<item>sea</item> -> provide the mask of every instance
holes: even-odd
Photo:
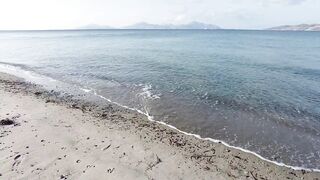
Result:
[[[255,153],[268,160],[290,166],[313,169],[320,169],[320,32],[291,32],[236,30],[60,30],[58,31],[0,31],[0,71],[13,73],[34,82],[52,85],[62,83],[71,85],[86,93],[90,93],[109,100],[115,103],[138,111],[157,121],[176,127],[182,131],[203,137],[222,141],[231,146]]]

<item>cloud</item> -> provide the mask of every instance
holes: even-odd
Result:
[[[173,21],[177,23],[179,23],[186,19],[186,15],[184,14],[180,14],[176,16]]]
[[[289,5],[297,5],[302,3],[308,0],[261,0],[261,2],[268,3],[284,4]]]
[[[288,2],[288,4],[297,5],[295,4],[300,4],[306,1],[307,0],[287,0]]]

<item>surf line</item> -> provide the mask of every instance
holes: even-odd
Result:
[[[201,140],[208,141],[215,143],[220,143],[226,146],[227,147],[239,150],[243,152],[251,154],[259,158],[264,161],[280,166],[289,168],[295,170],[304,170],[310,172],[320,172],[320,169],[306,168],[296,166],[292,166],[282,163],[275,161],[270,160],[252,151],[235,146],[229,144],[224,141],[211,138],[207,137],[204,138],[197,134],[189,133],[179,129],[176,127],[172,125],[160,121],[156,121],[153,116],[148,113],[150,112],[144,112],[138,109],[129,107],[130,106],[123,105],[119,103],[113,101],[103,96],[96,93],[96,91],[94,91],[94,95],[95,95],[107,101],[116,105],[130,110],[135,111],[141,114],[146,116],[149,121],[157,123],[168,127],[188,136],[192,136]]]

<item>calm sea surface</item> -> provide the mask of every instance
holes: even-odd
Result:
[[[288,32],[209,30],[91,30],[89,31],[24,31],[0,32],[0,64],[3,68],[14,67],[22,71],[31,72],[86,89],[88,93],[96,93],[121,104],[144,111],[159,121],[163,121],[185,131],[225,141],[229,144],[253,151],[271,160],[295,166],[320,169],[320,32]]]

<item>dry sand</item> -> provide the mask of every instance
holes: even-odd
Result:
[[[109,105],[97,111],[98,107],[67,103],[53,98],[44,91],[35,90],[35,86],[24,82],[20,79],[6,74],[0,73],[0,179],[254,179],[319,179],[319,173],[302,170],[294,170],[286,167],[282,167],[263,160],[251,154],[227,147],[220,143],[215,143],[198,139],[192,136],[188,136],[166,126],[149,121],[141,114]]]

